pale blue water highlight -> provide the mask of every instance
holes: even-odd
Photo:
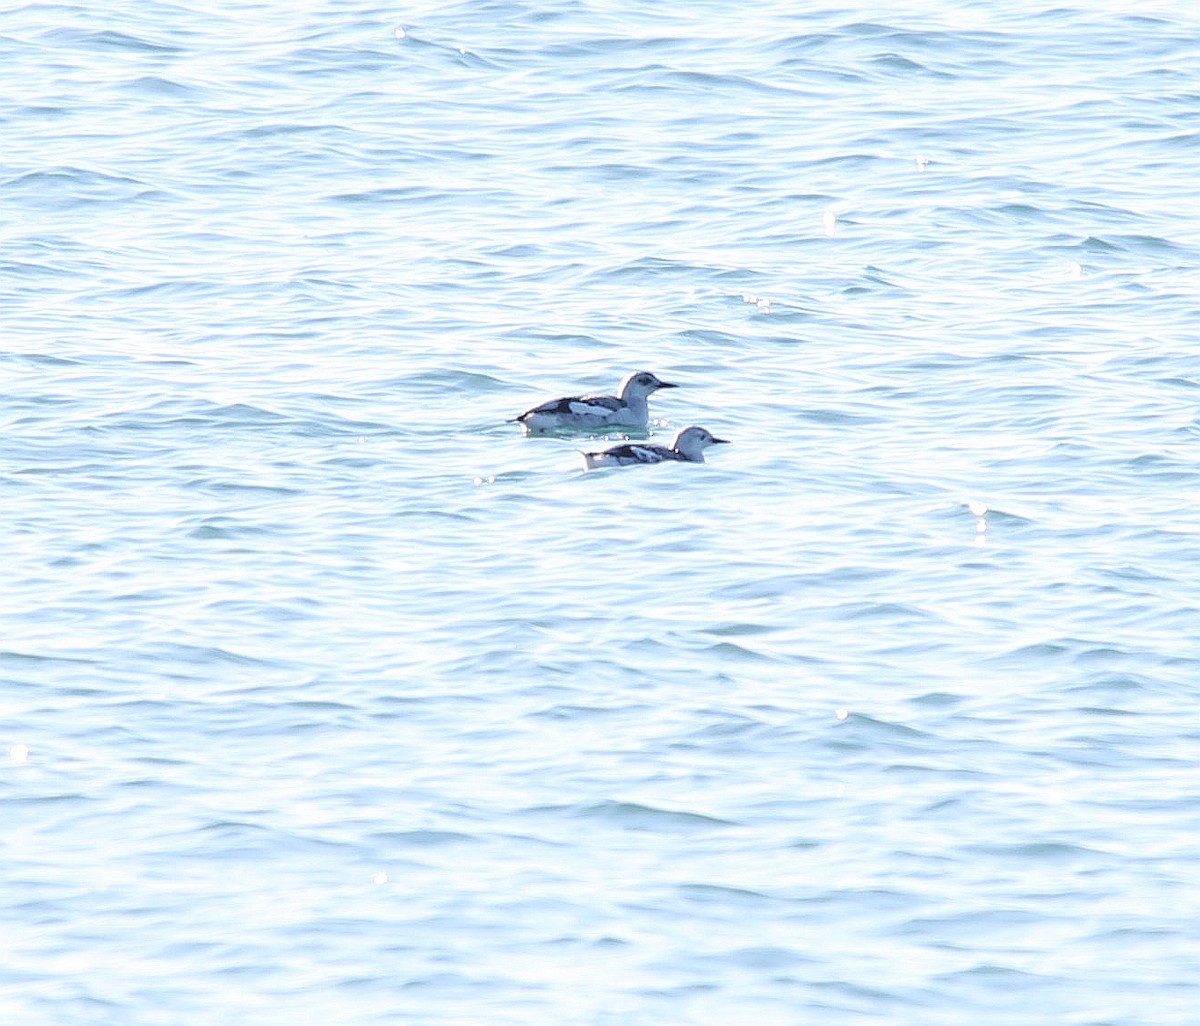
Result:
[[[0,14],[0,278],[4,588],[0,589],[0,1011],[17,1024],[945,1024],[1193,1025],[1200,1000],[1198,521],[1200,18],[1189,4],[725,6],[477,3],[395,9],[351,2],[295,5],[31,4]],[[732,440],[705,463],[583,473],[573,440],[524,438],[506,419],[544,398],[614,385],[640,366],[685,386],[653,398],[656,441],[693,422]]]

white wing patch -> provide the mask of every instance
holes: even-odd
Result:
[[[667,452],[659,447],[645,447],[634,445],[630,445],[630,452],[634,455],[638,462],[650,464],[661,462],[668,458]]]
[[[586,416],[604,418],[610,417],[615,410],[619,408],[619,404],[606,397],[585,397],[568,400],[568,407],[571,414],[577,416]]]

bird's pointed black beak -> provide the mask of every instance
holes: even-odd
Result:
[[[672,388],[681,387],[674,383],[662,382],[660,381],[657,386],[658,389],[665,388]]]

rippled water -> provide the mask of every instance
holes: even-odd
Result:
[[[28,4],[0,14],[0,273],[4,588],[0,590],[0,1006],[8,1023],[639,1023],[1190,1024],[1200,1003],[1200,799],[1196,785],[1200,661],[1196,300],[1200,279],[1200,17],[1187,3],[670,6],[550,3],[219,5],[215,11],[141,0],[108,5]],[[683,385],[652,400],[656,441],[693,422],[732,440],[706,462],[583,473],[576,439],[524,437],[507,419],[543,398],[614,385],[638,367]]]

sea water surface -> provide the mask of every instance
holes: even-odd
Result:
[[[494,0],[391,6],[360,0],[284,3],[10,3],[0,15],[0,554],[0,1012],[21,1026],[196,1024],[943,1024],[1193,1026],[1200,1003],[1200,13],[1188,2],[672,3]],[[508,419],[542,399],[599,389],[643,367],[682,387],[653,397],[653,439],[697,423],[728,439],[705,462],[584,473],[577,450],[605,439],[527,438]]]

